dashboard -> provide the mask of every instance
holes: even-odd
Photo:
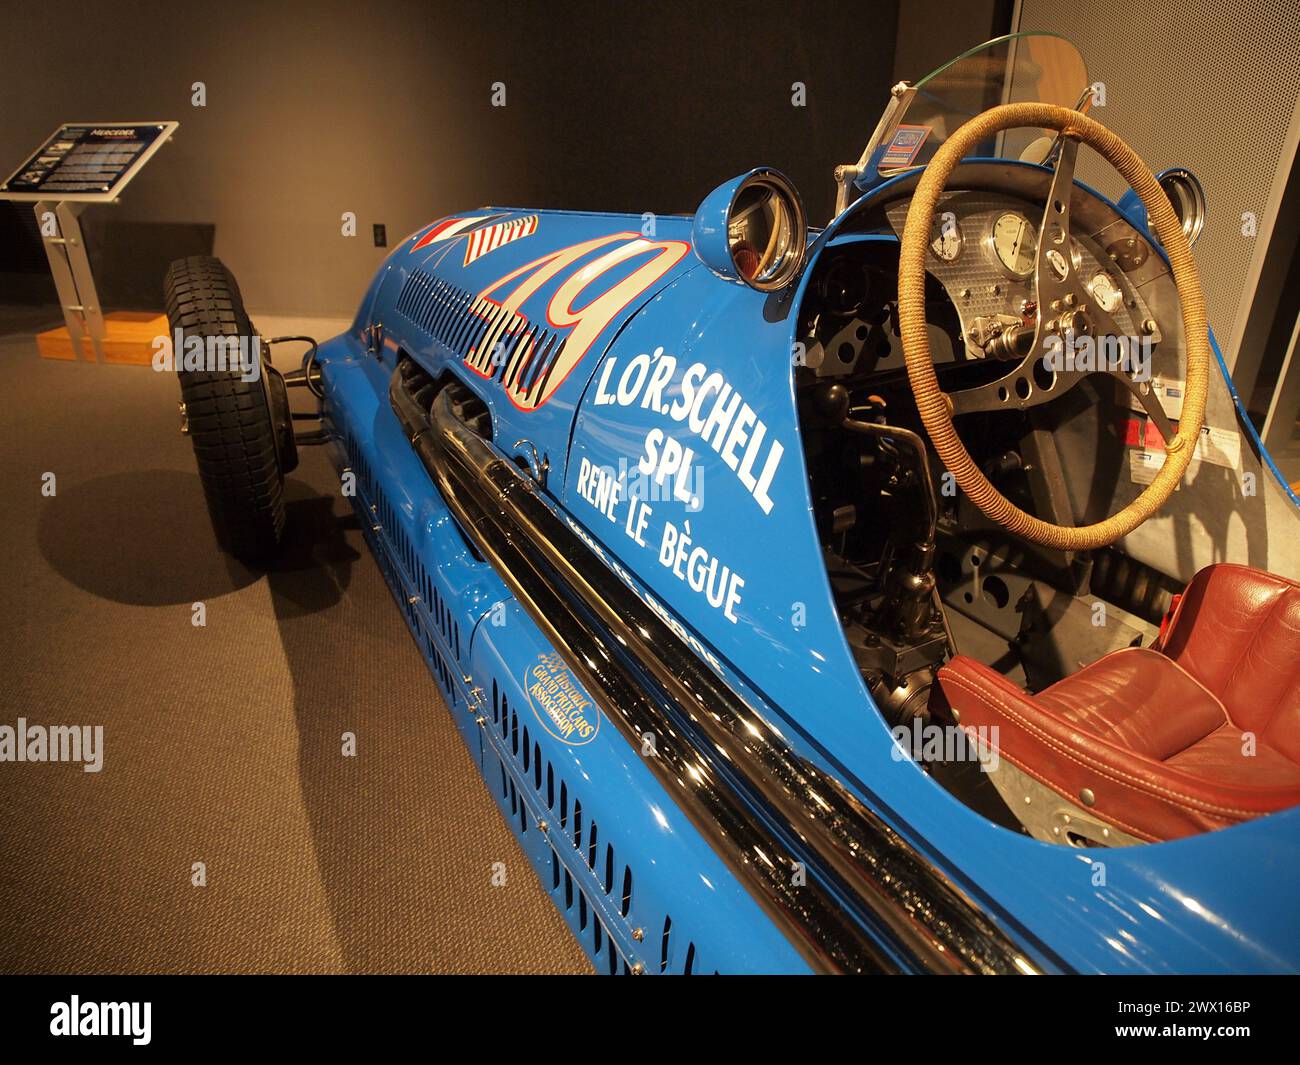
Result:
[[[1128,334],[1137,335],[1142,322],[1151,316],[1142,296],[1128,280],[1128,269],[1142,266],[1151,253],[1145,242],[1104,247],[1088,235],[1053,232],[1040,236],[1041,209],[1009,196],[960,190],[943,196],[937,209],[928,256],[928,269],[943,283],[956,306],[970,356],[982,357],[999,323],[1020,322],[1032,326],[1036,316],[1034,273],[1040,239],[1053,243],[1044,253],[1047,265],[1063,279],[1072,269],[1093,298]],[[887,212],[892,227],[901,235],[909,204],[896,202]]]
[[[1163,257],[1110,204],[1076,185],[1071,198],[1072,229],[1068,235],[1055,226],[1040,234],[1047,178],[1032,168],[988,167],[1000,187],[950,188],[936,207],[927,257],[927,316],[935,365],[1011,358],[998,338],[1033,331],[1038,315],[1033,273],[1041,240],[1049,240],[1045,265],[1062,276],[1072,271],[1088,294],[1129,336],[1175,340],[1165,348],[1178,348],[1181,331],[1176,290]],[[817,378],[852,376],[903,368],[896,316],[898,245],[880,235],[901,237],[911,199],[905,187],[895,196],[852,219],[830,238],[822,251],[803,304],[801,327],[806,365]]]

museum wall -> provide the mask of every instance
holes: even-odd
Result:
[[[168,258],[212,246],[233,267],[253,308],[284,313],[350,315],[383,251],[373,245],[372,224],[385,224],[390,246],[431,218],[487,203],[624,211],[687,212],[719,181],[759,163],[776,165],[793,175],[816,225],[832,212],[834,165],[855,159],[895,80],[896,1],[859,5],[852,27],[841,25],[850,9],[838,3],[627,5],[596,3],[571,7],[562,51],[544,5],[412,3],[387,4],[213,5],[201,13],[146,1],[121,11],[73,0],[48,18],[7,17],[0,49],[0,164],[8,170],[63,120],[180,119],[180,132],[129,189],[120,206],[87,211],[88,239],[113,269],[100,272],[106,305],[149,301]],[[26,217],[0,219],[0,301],[54,299],[43,257]],[[972,25],[946,53],[978,42],[986,33]],[[351,210],[358,220],[356,237],[341,236],[341,215]],[[192,85],[202,81],[207,106],[192,107]],[[492,107],[493,83],[505,86],[506,107]],[[805,106],[792,104],[794,82],[805,83]]]
[[[894,83],[903,80],[915,83],[933,70],[976,45],[1011,32],[1014,0],[968,0],[958,5],[949,0],[909,0],[899,8],[894,65]]]

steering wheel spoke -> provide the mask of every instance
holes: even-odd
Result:
[[[1070,234],[1070,199],[1079,143],[1078,138],[1064,134],[1060,136],[1056,167],[1050,186],[1039,231],[1035,268],[1035,290],[1038,312],[1027,354],[1011,369],[994,381],[947,394],[954,416],[979,411],[1022,410],[1058,399],[1093,372],[1113,372],[1122,377],[1123,365],[1111,365],[1118,345],[1103,345],[1104,338],[1121,336],[1120,328],[1113,316],[1095,302],[1078,277]],[[1091,349],[1080,353],[1085,344]]]
[[[1053,335],[1060,336],[1068,342],[1084,336],[1101,337],[1118,337],[1122,333],[1116,319],[1094,299],[1078,275],[1071,234],[1071,201],[1079,138],[1062,133],[1055,170],[1045,204],[1036,254],[1035,281],[1039,320],[1037,341],[1040,345]]]
[[[1009,371],[991,382],[946,393],[954,416],[984,411],[1023,410],[1055,400],[1067,392],[1087,376],[1087,372],[1065,369],[1053,370],[1036,349],[1025,357]]]
[[[1062,133],[1055,169],[1047,197],[1039,230],[1035,267],[1035,283],[1041,322],[1046,320],[1046,312],[1056,300],[1057,307],[1063,306],[1065,295],[1078,295],[1070,244],[1070,202],[1079,142],[1075,137]]]
[[[1171,443],[1175,435],[1175,430],[1172,422],[1151,385],[1150,380],[1140,381],[1130,374],[1121,370],[1108,371],[1111,376],[1121,381],[1139,402],[1147,414],[1156,425],[1167,447]]]

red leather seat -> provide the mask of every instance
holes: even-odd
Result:
[[[1100,821],[1145,841],[1165,840],[1213,829],[1300,804],[1300,583],[1242,565],[1218,564],[1198,572],[1178,602],[1168,626],[1152,647],[1117,650],[1033,696],[977,661],[958,655],[939,671],[934,704],[939,714],[947,708],[963,727],[997,726],[996,748],[1002,758]]]

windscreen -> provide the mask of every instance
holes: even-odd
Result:
[[[1072,108],[1079,106],[1089,85],[1086,66],[1078,50],[1065,38],[1049,33],[1023,33],[996,39],[960,55],[915,84],[904,99],[905,103],[878,134],[877,165],[882,176],[927,163],[941,144],[965,122],[994,106],[1008,102],[1039,101]],[[973,155],[1040,161],[1037,155],[1045,152],[1044,131],[1029,129],[1010,130],[977,147]]]

